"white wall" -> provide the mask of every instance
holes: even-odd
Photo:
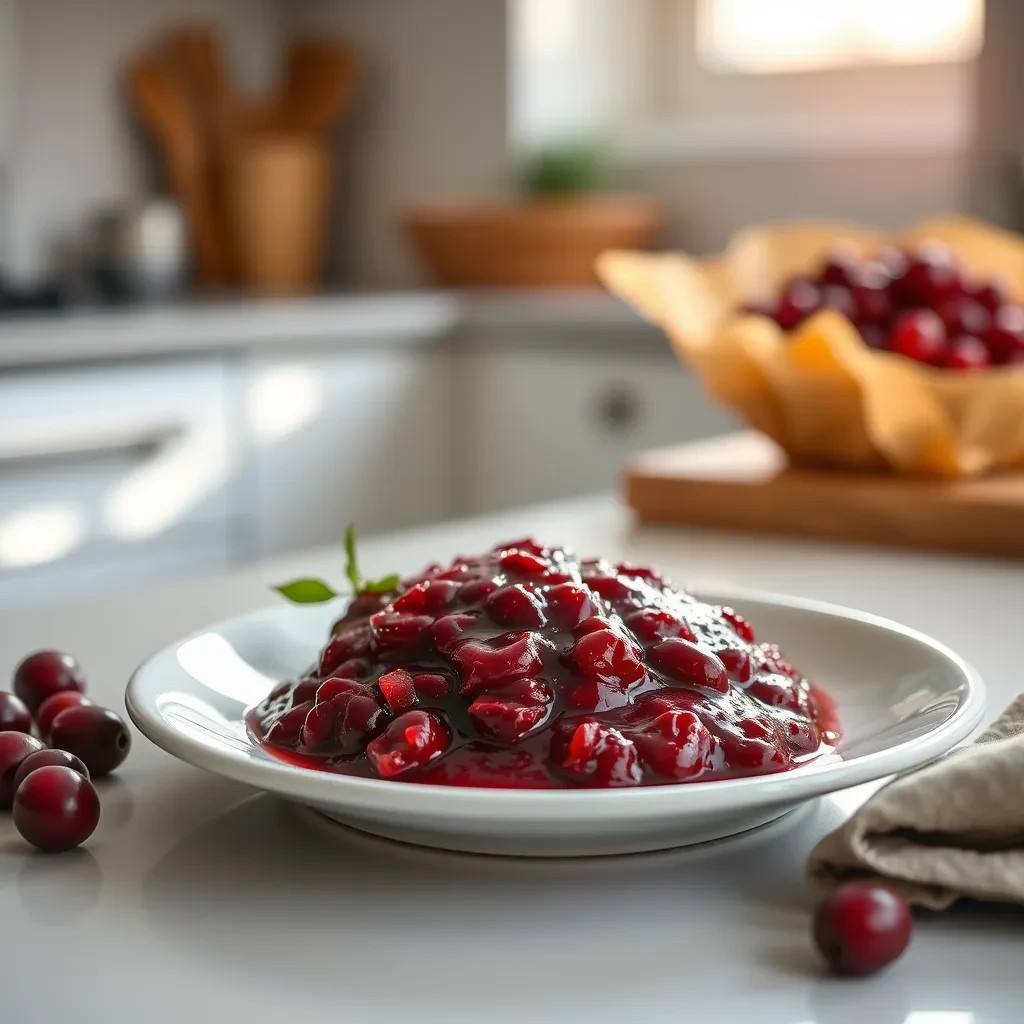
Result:
[[[141,137],[127,110],[117,73],[125,56],[144,45],[169,23],[191,19],[215,22],[231,45],[240,78],[253,84],[265,80],[277,57],[278,9],[275,0],[16,0],[19,69],[14,98],[14,128],[3,203],[8,213],[2,264],[16,277],[28,277],[45,269],[55,236],[72,228],[98,207],[122,201],[142,188],[144,162]]]
[[[413,200],[447,194],[478,194],[501,188],[506,172],[506,0],[302,0],[287,7],[287,27],[297,33],[322,32],[346,36],[363,49],[369,64],[369,77],[353,118],[342,135],[336,226],[337,273],[348,285],[401,286],[415,281],[419,273],[397,226],[403,209]]]

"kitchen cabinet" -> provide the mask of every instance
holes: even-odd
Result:
[[[255,550],[260,557],[297,548],[340,543],[347,521],[356,521],[362,534],[427,522],[453,514],[453,421],[450,415],[453,390],[452,354],[432,348],[358,351],[344,353],[316,352],[254,356],[246,360],[242,401],[249,439],[250,486],[256,531]]]
[[[479,512],[615,488],[624,460],[639,450],[708,436],[735,428],[735,421],[705,398],[696,379],[684,371],[667,351],[648,349],[634,353],[593,350],[577,345],[563,348],[509,347],[481,350],[470,358],[467,418],[469,447],[466,467],[469,511]]]
[[[190,570],[223,569],[237,556],[234,510],[241,506],[236,494],[239,447],[229,422],[228,366],[219,356],[206,358],[12,371],[0,375],[0,605],[65,599],[110,585],[147,581]]]

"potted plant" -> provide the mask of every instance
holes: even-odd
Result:
[[[525,161],[519,175],[519,197],[440,200],[421,203],[408,211],[404,222],[413,244],[436,284],[454,287],[596,287],[595,260],[607,249],[646,249],[652,246],[663,223],[658,206],[647,197],[617,195],[603,191],[608,163],[605,147],[591,142],[567,142],[540,149]]]

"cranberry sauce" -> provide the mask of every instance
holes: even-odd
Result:
[[[619,787],[713,780],[784,771],[832,749],[840,734],[832,700],[787,663],[775,645],[757,642],[749,624],[731,609],[711,606],[669,586],[651,569],[576,558],[567,552],[520,539],[479,557],[458,557],[449,568],[434,566],[383,598],[361,597],[337,624],[316,668],[297,681],[282,684],[247,715],[250,732],[269,751],[293,764],[352,775],[431,784],[517,788]]]

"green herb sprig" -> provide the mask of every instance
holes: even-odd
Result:
[[[400,582],[399,575],[393,574],[369,581],[363,577],[358,566],[356,547],[356,529],[354,523],[349,523],[345,532],[345,548],[346,558],[345,575],[352,586],[350,593],[354,596],[369,593],[387,593],[397,589]],[[343,596],[343,592],[335,591],[330,584],[319,578],[300,578],[276,586],[272,588],[290,602],[301,605],[324,603],[338,597]]]

